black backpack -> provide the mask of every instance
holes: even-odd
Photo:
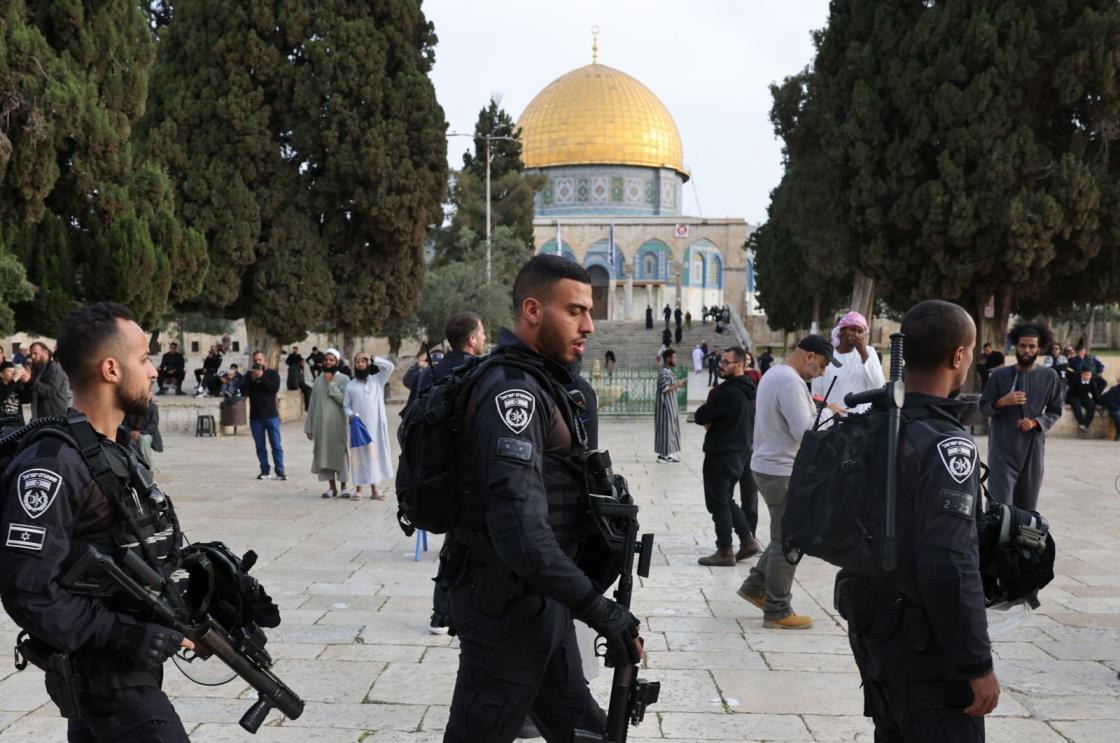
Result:
[[[884,525],[882,488],[877,483],[884,478],[888,416],[885,410],[874,407],[867,412],[834,419],[828,428],[805,431],[793,465],[782,523],[782,545],[787,561],[796,564],[805,554],[822,559],[841,568],[864,569],[878,561]]]
[[[403,411],[398,433],[400,452],[395,482],[398,502],[398,525],[408,537],[419,529],[435,534],[443,534],[456,526],[459,520],[460,505],[467,493],[469,476],[462,460],[464,428],[467,422],[467,408],[474,387],[488,369],[496,365],[511,366],[532,375],[556,396],[556,385],[545,372],[542,365],[527,356],[499,350],[486,357],[473,357],[445,377],[425,387]]]

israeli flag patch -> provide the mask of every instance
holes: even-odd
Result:
[[[10,523],[5,545],[9,547],[33,551],[41,551],[45,545],[46,530],[40,527]]]

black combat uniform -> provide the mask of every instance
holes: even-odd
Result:
[[[109,596],[83,581],[74,582],[73,564],[91,544],[107,555],[128,547],[166,576],[176,563],[181,540],[171,503],[153,486],[150,474],[127,447],[101,437],[81,419],[69,429],[85,425],[84,447],[104,455],[98,460],[110,470],[100,479],[121,484],[116,493],[106,493],[99,487],[79,450],[59,437],[41,434],[15,456],[3,473],[4,492],[0,520],[0,594],[5,610],[22,629],[57,651],[71,654],[81,679],[80,708],[69,715],[70,743],[162,741],[176,743],[189,740],[179,718],[161,689],[162,664],[176,649],[182,637],[175,631],[147,621],[148,617],[121,594]]]
[[[451,592],[452,620],[460,639],[460,664],[444,743],[507,743],[513,740],[528,712],[549,743],[568,743],[574,728],[603,732],[606,721],[590,694],[583,672],[572,619],[581,619],[607,637],[613,648],[626,647],[619,637],[632,638],[637,621],[620,605],[604,598],[574,561],[582,542],[582,511],[586,488],[580,459],[585,450],[583,429],[562,387],[572,383],[568,369],[529,350],[513,333],[503,329],[495,353],[540,366],[556,386],[543,384],[532,372],[500,365],[485,371],[470,399],[466,458],[472,491],[462,509],[463,520],[455,530],[455,546],[468,554],[466,567]]]
[[[976,517],[980,507],[979,462],[975,444],[961,421],[973,411],[970,403],[916,394],[907,394],[903,411],[904,423],[899,446],[897,520],[899,561],[895,574],[842,570],[836,578],[836,605],[849,624],[849,637],[865,690],[865,715],[874,718],[876,743],[967,743],[984,740],[984,717],[968,717],[962,711],[974,701],[970,681],[993,670],[979,563]]]

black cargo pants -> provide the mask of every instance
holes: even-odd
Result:
[[[548,743],[569,743],[574,729],[604,732],[606,723],[602,712],[593,699],[582,669],[581,658],[570,613],[565,607],[551,599],[534,594],[511,600],[500,617],[488,617],[473,606],[474,589],[466,585],[451,591],[452,620],[460,641],[460,661],[444,743],[509,743],[513,741],[528,713]]]

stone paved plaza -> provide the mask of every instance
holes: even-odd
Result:
[[[457,662],[456,641],[426,632],[438,537],[418,562],[413,560],[414,541],[404,538],[396,526],[394,502],[322,502],[318,483],[307,473],[311,447],[295,424],[283,427],[290,480],[258,483],[251,439],[245,431],[235,437],[200,439],[172,433],[158,462],[159,480],[177,503],[187,535],[196,540],[224,539],[238,551],[252,547],[262,555],[257,573],[284,610],[282,627],[269,633],[277,671],[308,703],[301,719],[287,722],[275,712],[255,739],[288,743],[417,743],[441,740]],[[635,592],[635,612],[646,621],[647,677],[662,682],[662,698],[632,738],[683,741],[871,741],[870,727],[862,717],[859,684],[841,624],[831,606],[832,567],[809,560],[799,568],[793,599],[797,611],[814,616],[815,626],[805,633],[762,629],[760,612],[734,595],[750,563],[733,568],[699,568],[694,561],[713,548],[711,521],[703,506],[700,481],[702,428],[685,422],[683,464],[655,464],[652,420],[607,420],[600,436],[641,503],[643,530],[656,533],[657,551],[651,576]],[[1105,743],[1120,740],[1120,493],[1120,443],[1055,439],[1049,443],[1046,484],[1041,500],[1059,541],[1058,576],[1043,594],[1043,605],[1028,622],[996,642],[996,669],[1005,689],[998,709],[988,722],[989,741]],[[166,686],[195,743],[253,740],[236,725],[252,693],[239,680],[221,687],[197,686],[168,665]],[[47,699],[38,670],[17,673],[6,664],[0,668],[0,742],[65,740],[64,725]],[[0,648],[11,647],[17,631],[5,615],[0,618]],[[599,700],[606,704],[608,673],[593,683]]]

